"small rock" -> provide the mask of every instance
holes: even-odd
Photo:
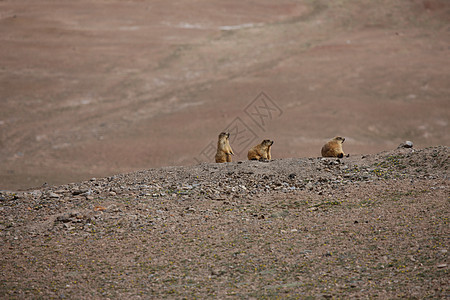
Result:
[[[96,206],[92,209],[95,211],[104,211],[107,209],[105,207],[101,206]]]
[[[436,265],[438,266],[436,267],[442,269],[440,268],[445,268],[448,266],[446,265],[448,264],[444,263],[442,264]]]
[[[80,195],[88,192],[88,190],[86,189],[82,189],[76,188],[71,191],[73,195]]]
[[[216,276],[220,276],[226,273],[226,271],[222,269],[211,269],[211,275]]]
[[[63,227],[69,230],[73,230],[77,228],[73,226],[68,223],[66,223],[62,226],[65,226]]]
[[[72,212],[70,213],[66,213],[57,217],[56,220],[56,222],[66,223],[74,221],[80,218],[81,218],[81,214],[78,212]]]
[[[62,196],[53,192],[51,192],[47,195],[51,198],[52,198],[58,199]]]
[[[42,194],[43,193],[39,190],[35,190],[31,192],[31,195],[34,197],[40,197]]]
[[[397,149],[402,148],[412,148],[413,146],[413,142],[409,141],[406,141],[402,143],[397,147]]]

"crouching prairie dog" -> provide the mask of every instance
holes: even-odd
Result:
[[[264,140],[259,144],[251,148],[248,152],[248,159],[251,160],[271,160],[271,146],[272,146],[274,142],[270,140],[266,139],[267,140]]]
[[[231,156],[234,155],[233,151],[230,145],[229,140],[230,133],[223,132],[219,134],[218,140],[217,151],[215,157],[216,164],[217,163],[232,162],[232,160]]]
[[[345,138],[338,136],[336,137],[335,137],[329,141],[322,147],[321,151],[322,157],[335,157],[342,158],[345,156],[350,156],[344,154],[342,147],[343,142],[344,144]]]

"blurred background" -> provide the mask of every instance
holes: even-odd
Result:
[[[318,157],[323,144],[335,135],[345,136],[344,151],[351,154],[369,154],[392,149],[405,140],[411,140],[417,148],[450,144],[449,128],[450,106],[450,0],[230,0],[226,1],[212,0],[141,0],[37,1],[0,1],[0,189],[25,189],[48,184],[60,184],[161,166],[192,165],[204,161],[214,162],[214,150],[219,132],[229,129],[236,139],[232,140],[232,147],[239,150],[234,160],[246,160],[246,143],[253,145],[266,138],[274,140],[272,155],[274,159],[290,157]]]

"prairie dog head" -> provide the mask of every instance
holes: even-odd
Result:
[[[227,142],[229,139],[230,133],[225,132],[221,132],[219,135],[218,140],[219,138],[219,142]]]
[[[261,144],[263,146],[268,148],[273,145],[274,141],[273,141],[266,139],[267,140],[263,140]]]
[[[340,142],[338,143],[343,144],[345,140],[345,138],[343,137],[337,136],[333,138],[333,141]]]

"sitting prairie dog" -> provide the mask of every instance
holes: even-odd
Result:
[[[231,154],[232,155],[234,155],[233,151],[230,145],[229,140],[230,133],[223,132],[219,134],[218,141],[217,151],[215,157],[216,164],[217,163],[232,162]]]
[[[272,146],[274,142],[270,140],[266,139],[267,140],[264,140],[259,144],[251,148],[248,152],[248,156],[247,156],[249,160],[270,160],[271,158],[271,146]]]
[[[343,142],[344,144],[345,138],[338,136],[329,141],[322,147],[321,151],[322,157],[335,157],[342,158],[345,156],[350,156],[344,154],[342,147]]]

